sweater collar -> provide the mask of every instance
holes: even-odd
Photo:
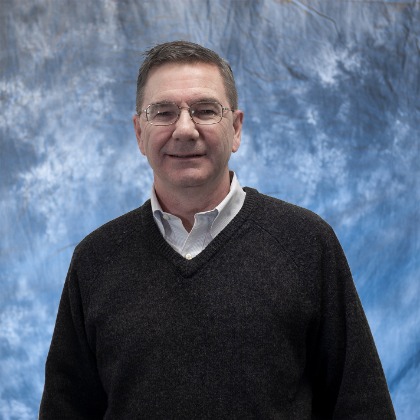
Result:
[[[249,228],[247,220],[257,207],[259,193],[254,189],[245,187],[246,197],[241,209],[238,213],[220,233],[201,253],[191,260],[187,260],[175,251],[164,239],[154,219],[152,211],[151,200],[149,200],[140,208],[140,212],[142,227],[139,228],[144,240],[149,242],[154,248],[153,252],[157,252],[166,257],[180,272],[183,277],[187,278],[192,276],[213,257],[215,253],[220,252],[230,242],[231,238]]]
[[[208,225],[208,233],[211,238],[215,238],[229,223],[236,215],[240,210],[245,199],[246,194],[242,188],[234,172],[230,172],[231,178],[230,190],[227,196],[212,210],[197,213],[196,216],[205,216],[210,222]],[[180,242],[171,234],[178,232],[180,228],[179,218],[167,212],[163,211],[156,194],[154,187],[152,187],[151,195],[150,202],[151,200],[152,211],[155,221],[161,233],[168,242],[175,243]],[[182,228],[186,232],[179,232],[178,237],[183,236],[183,243],[188,236],[188,232]]]

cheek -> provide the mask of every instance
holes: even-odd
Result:
[[[146,152],[144,139],[142,136],[142,139],[141,137],[139,141],[138,139],[138,145],[140,150],[143,155],[146,155]]]
[[[220,145],[226,153],[230,153],[232,150],[233,145],[234,133],[233,127],[229,126],[225,127],[223,127],[223,129],[220,135],[220,138],[223,139],[223,140]]]
[[[167,130],[162,130],[162,126],[160,130],[156,130],[156,127],[151,127],[151,130],[145,133],[143,140],[143,144],[144,154],[148,157],[157,157],[168,142],[171,137],[171,132]],[[155,130],[152,129],[155,128]]]

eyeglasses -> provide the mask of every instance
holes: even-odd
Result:
[[[191,119],[195,124],[202,125],[210,125],[219,123],[223,118],[225,111],[233,111],[235,110],[223,106],[219,103],[214,101],[201,101],[190,105],[190,107],[179,107],[177,104],[168,102],[162,103],[156,103],[148,105],[147,108],[140,112],[145,112],[147,121],[152,125],[159,126],[166,126],[174,124],[178,121],[182,109],[188,110]]]

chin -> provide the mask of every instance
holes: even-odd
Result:
[[[177,173],[169,174],[168,179],[169,183],[171,183],[175,186],[182,187],[196,187],[207,184],[211,179],[210,174],[199,171],[188,171],[188,173]]]
[[[172,179],[171,182],[175,187],[182,188],[189,188],[198,187],[206,185],[206,184],[208,180],[196,177],[194,178],[188,177],[190,178],[184,178],[176,180],[177,179]]]

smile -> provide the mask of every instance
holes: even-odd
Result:
[[[175,158],[184,159],[197,158],[205,156],[202,154],[190,154],[186,155],[176,154],[169,154],[169,156]]]

